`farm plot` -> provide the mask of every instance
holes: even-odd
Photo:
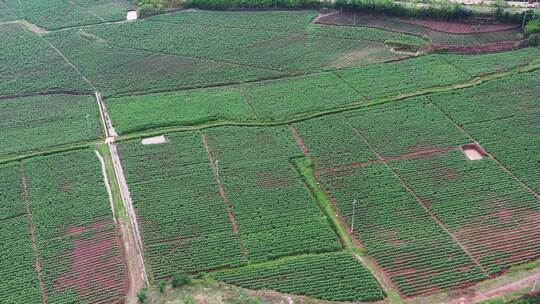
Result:
[[[205,26],[228,27],[244,29],[272,31],[292,33],[298,33],[324,37],[350,39],[376,42],[383,43],[387,40],[397,40],[413,44],[425,44],[425,41],[417,37],[410,35],[405,35],[387,31],[367,28],[343,27],[339,28],[325,25],[313,24],[312,22],[318,15],[318,11],[288,12],[284,11],[264,12],[223,12],[198,11],[194,12],[173,14],[167,16],[163,15],[150,18],[147,21],[154,21],[185,25],[197,24]]]
[[[258,117],[262,119],[281,119],[284,117],[290,117],[296,114],[311,112],[334,108],[356,102],[362,99],[362,97],[333,73],[322,73],[303,76],[253,83],[245,86],[245,95],[253,106]]]
[[[2,271],[0,275],[0,294],[3,303],[12,304],[31,302],[32,303],[40,303],[41,299],[40,290],[38,284],[38,277],[34,267],[35,261],[28,226],[28,221],[20,188],[19,163],[9,163],[0,165],[0,232],[2,236],[2,242],[0,242],[0,250],[2,257],[0,260],[0,267]]]
[[[468,80],[469,76],[448,63],[440,55],[429,55],[392,63],[370,65],[365,67],[340,70],[335,73],[361,94],[369,99],[379,97],[403,95],[417,90],[437,86],[447,85]]]
[[[453,64],[453,65],[471,75],[479,76],[479,75],[492,73],[502,71],[509,70],[516,67],[523,66],[539,58],[540,58],[540,48],[536,47],[529,47],[509,52],[493,53],[492,54],[466,55],[447,54],[443,57]]]
[[[403,294],[409,296],[435,293],[463,287],[488,277],[480,269],[452,239],[430,216],[412,196],[402,186],[399,181],[383,163],[373,163],[357,168],[341,169],[321,174],[322,186],[327,188],[335,205],[350,228],[352,224],[353,200],[357,200],[354,212],[354,234],[373,258]]]
[[[73,151],[28,159],[22,162],[23,172],[21,186],[32,212],[32,222],[35,233],[35,240],[41,263],[41,272],[47,303],[109,303],[122,301],[127,289],[127,278],[125,274],[121,245],[116,229],[99,162],[92,150],[74,150]]]
[[[200,124],[210,121],[226,120],[231,121],[245,121],[255,118],[253,113],[240,87],[234,86],[192,90],[136,96],[128,96],[106,99],[107,109],[114,123],[115,128],[120,134],[136,131],[168,126],[181,125]]]
[[[516,29],[507,30],[483,33],[461,34],[457,34],[434,31],[431,31],[429,35],[430,35],[433,44],[442,45],[476,46],[478,45],[508,41],[516,41],[518,36],[521,31]]]
[[[0,69],[0,97],[7,96],[17,96],[25,94],[40,93],[64,93],[68,92],[77,93],[91,93],[91,89],[83,80],[72,67],[67,64],[58,53],[57,53],[38,36],[25,30],[19,24],[2,24],[0,28],[0,62],[2,62]]]
[[[338,33],[342,30],[332,29],[331,33],[324,35],[311,34],[303,32],[271,31],[221,25],[211,27],[195,24],[175,26],[165,20],[168,16],[173,19],[175,14],[165,16],[159,16],[159,21],[146,20],[142,22],[126,24],[104,25],[93,27],[87,30],[93,34],[109,41],[111,45],[155,51],[182,56],[188,56],[258,68],[284,73],[300,73],[312,70],[319,70],[331,65],[335,61],[354,52],[359,56],[354,60],[359,64],[364,64],[378,60],[386,61],[404,57],[388,51],[385,58],[379,54],[371,60],[371,52],[362,53],[363,48],[371,50],[375,47],[381,50],[385,49],[383,42],[378,41],[387,36],[399,36],[399,34],[369,29],[376,32],[366,35],[366,39],[361,35],[351,38],[340,38]],[[198,13],[178,13],[182,15]]]
[[[430,96],[430,99],[461,126],[491,154],[529,186],[538,192],[540,188],[540,180],[537,173],[539,166],[537,150],[533,148],[539,139],[540,129],[538,122],[538,118],[540,114],[540,73],[536,71],[489,82],[472,88]]]
[[[411,188],[429,207],[436,217],[440,219],[468,250],[475,259],[479,261],[489,274],[496,274],[507,269],[511,266],[531,261],[539,257],[540,235],[540,201],[511,177],[495,162],[489,158],[473,161],[467,160],[461,151],[453,151],[421,159],[406,159],[391,161],[390,164]]]
[[[237,220],[244,246],[251,261],[257,261],[302,253],[313,253],[333,251],[341,248],[336,236],[319,207],[289,162],[289,158],[298,155],[294,141],[287,127],[269,128],[226,127],[206,130],[205,132],[213,160],[219,161],[219,177]]]
[[[453,125],[452,121],[443,114],[423,97],[416,97],[411,99],[407,99],[399,104],[389,104],[357,110],[345,114],[355,129],[359,133],[384,157],[396,157],[403,155],[428,152],[432,153],[449,148],[455,148],[470,142],[469,138]],[[399,132],[395,132],[397,126],[399,126]]]
[[[331,115],[323,117],[308,120],[293,124],[296,130],[306,146],[310,154],[316,161],[317,166],[321,169],[334,167],[343,164],[349,164],[365,162],[376,159],[375,154],[358,137],[353,128],[343,115]]]
[[[7,0],[2,0],[6,5],[17,14],[19,18],[26,19],[39,26],[49,29],[55,29],[81,25],[85,25],[117,20],[124,20],[126,11],[130,6],[129,1],[123,0],[99,0],[95,1],[85,0],[35,0],[29,1]]]
[[[305,295],[312,298],[334,301],[349,301],[353,302],[362,301],[375,301],[384,299],[384,294],[371,274],[348,253],[343,252],[312,255],[307,255],[284,259],[272,262],[259,266],[248,266],[241,268],[216,272],[210,275],[214,278],[243,287],[253,289],[271,289],[286,293]]]
[[[7,99],[0,99],[0,128],[2,132],[0,139],[0,154],[5,154],[42,148],[102,137],[98,107],[94,96],[70,95],[38,95],[36,96]]]
[[[168,142],[160,145],[142,145],[138,139],[120,143],[119,148],[126,178],[138,217],[145,250],[145,257],[151,277],[154,281],[160,278],[167,277],[177,272],[188,272],[192,273],[226,267],[232,267],[244,264],[248,261],[243,255],[238,237],[234,232],[231,220],[227,214],[227,205],[221,196],[214,178],[208,156],[203,146],[199,132],[187,132],[167,135]]]
[[[70,61],[80,69],[82,73],[88,78],[102,91],[103,95],[122,94],[138,92],[151,92],[168,91],[176,89],[197,87],[227,83],[236,83],[254,79],[272,77],[280,74],[274,72],[231,64],[207,61],[189,57],[170,55],[152,51],[146,51],[135,48],[122,48],[111,45],[108,41],[99,36],[92,35],[89,28],[84,29],[54,32],[45,37],[61,50]]]

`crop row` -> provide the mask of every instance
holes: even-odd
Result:
[[[540,131],[538,127],[537,119],[540,114],[540,98],[540,73],[536,71],[505,78],[504,80],[491,81],[472,88],[431,96],[431,100],[460,125],[491,154],[514,174],[536,191],[540,191],[540,180],[537,173],[538,169],[538,155],[534,148],[538,143],[539,139],[537,135]]]
[[[28,221],[21,191],[19,168],[19,163],[9,163],[0,165],[0,233],[2,237],[0,244],[0,250],[2,257],[0,260],[0,295],[2,302],[7,304],[30,303],[41,303],[40,290],[38,284],[38,277],[34,267],[34,258],[28,226]]]
[[[307,252],[323,252],[339,249],[340,245],[333,231],[313,198],[303,184],[288,158],[297,155],[297,148],[293,139],[286,127],[272,128],[257,128],[231,127],[227,128],[211,129],[205,131],[213,158],[219,162],[219,175],[237,220],[240,233],[250,260],[260,260]]]
[[[512,29],[510,30],[492,32],[475,33],[471,34],[455,34],[435,31],[431,31],[429,34],[434,44],[449,45],[457,45],[468,46],[477,45],[500,42],[505,41],[516,41],[518,36],[519,30]]]
[[[168,16],[157,16],[147,20],[154,21],[185,25],[190,25],[195,24],[203,26],[228,27],[239,29],[305,34],[317,36],[333,38],[350,39],[383,43],[387,40],[399,40],[405,42],[417,44],[422,44],[426,42],[421,39],[410,35],[405,35],[387,31],[368,28],[336,27],[317,24],[313,24],[312,21],[319,14],[315,11],[297,12],[293,13],[281,12],[203,12],[201,11],[188,14],[176,14]]]
[[[340,115],[331,115],[304,121],[295,124],[296,129],[303,140],[310,154],[316,161],[317,166],[321,169],[337,166],[341,164],[348,164],[365,162],[376,159],[376,156],[362,140],[358,136],[353,128],[344,116]]]
[[[461,151],[453,151],[448,153],[421,159],[411,159],[395,161],[390,163],[415,192],[427,202],[432,211],[460,240],[473,256],[483,264],[489,273],[497,273],[513,265],[530,261],[539,257],[540,229],[538,222],[540,215],[540,201],[505,171],[494,161],[488,158],[481,160],[471,161],[464,158]]]
[[[102,135],[98,108],[95,98],[91,96],[65,95],[37,95],[39,96],[13,98],[0,100],[0,125],[3,135],[0,139],[0,154],[10,153],[47,147],[101,137]]]
[[[280,292],[304,295],[318,299],[334,301],[342,301],[361,302],[383,300],[384,294],[373,277],[349,252],[332,253],[301,256],[283,259],[261,265],[256,265],[230,270],[215,272],[210,275],[214,278],[243,287],[253,289],[264,289],[269,288]]]
[[[356,51],[359,60],[362,55],[359,50],[374,48],[375,44],[380,49],[384,49],[383,42],[387,39],[398,39],[406,35],[371,29],[358,29],[336,28],[312,24],[306,21],[299,30],[294,24],[295,29],[269,30],[235,26],[237,14],[220,13],[224,15],[219,21],[227,23],[209,27],[207,24],[212,22],[212,17],[219,13],[210,13],[188,12],[188,13],[165,15],[149,19],[150,22],[109,26],[98,26],[87,30],[117,46],[135,48],[220,61],[290,73],[294,73],[312,70],[320,70],[335,60]],[[182,31],[177,31],[174,23],[186,17],[176,15],[195,15],[197,19],[207,18],[208,20],[182,27]],[[298,15],[295,13],[259,13],[268,15],[268,22],[272,22],[277,16]],[[385,61],[403,57],[387,51]],[[423,41],[412,36],[407,38]],[[303,18],[301,13],[298,18]]]
[[[5,24],[0,26],[0,40],[3,42],[0,45],[0,60],[2,64],[0,76],[0,96],[4,96],[48,92],[91,92],[88,86],[72,67],[71,67],[49,46],[36,34],[27,31],[17,24]]]
[[[49,29],[53,29],[66,27],[99,23],[105,21],[122,20],[125,16],[125,12],[131,6],[128,0],[100,0],[96,1],[82,0],[38,0],[28,1],[4,0],[0,5],[4,4],[17,14],[20,19],[25,19],[42,27]]]
[[[99,161],[92,150],[74,150],[69,152],[27,159],[22,162],[26,179],[29,204],[32,211],[32,223],[35,230],[35,239],[41,263],[41,273],[48,303],[71,303],[75,302],[98,303],[117,301],[123,299],[127,287],[121,246],[115,225]]]
[[[176,272],[194,272],[205,271],[226,266],[235,266],[247,263],[242,253],[238,237],[233,233],[233,226],[227,214],[227,206],[220,194],[205,150],[199,132],[188,132],[168,135],[166,144],[144,146],[137,140],[122,142],[119,147],[125,174],[135,208],[137,212],[145,249],[145,258],[154,279],[169,276]]]
[[[61,50],[72,63],[106,95],[133,92],[151,92],[202,86],[243,81],[266,77],[275,76],[276,73],[254,68],[225,63],[214,62],[176,55],[161,54],[161,50],[142,50],[137,47],[129,48],[118,47],[98,36],[94,36],[85,29],[54,32],[45,37]]]
[[[121,133],[144,129],[183,124],[192,124],[220,120],[236,120],[240,121],[253,120],[255,114],[260,120],[271,120],[282,119],[304,113],[311,113],[384,97],[393,97],[406,92],[413,92],[435,86],[446,85],[470,79],[467,74],[449,64],[442,55],[432,55],[386,64],[375,64],[360,68],[343,69],[335,73],[327,72],[295,77],[208,89],[203,89],[139,96],[130,96],[106,99],[113,121]],[[511,60],[506,67],[517,66],[530,59],[530,53],[520,53],[522,60]],[[472,60],[462,61],[464,57],[450,57],[457,65],[475,64]],[[506,57],[489,56],[490,60],[506,62]],[[498,67],[481,70],[474,69],[473,71],[486,72]],[[475,56],[479,62],[484,62],[483,56]]]
[[[368,254],[373,257],[402,293],[410,296],[462,287],[486,277],[465,253],[406,190],[402,186],[399,181],[384,164],[378,163],[357,168],[328,173],[321,176],[324,185],[335,202],[337,208],[350,228],[353,224],[352,216],[354,211],[354,233],[366,249]]]
[[[470,142],[469,138],[453,125],[452,121],[442,113],[424,97],[406,99],[398,105],[394,104],[388,104],[376,107],[371,107],[354,111],[345,114],[357,132],[361,133],[365,138],[382,156],[390,157],[419,152],[459,146]],[[397,126],[399,126],[399,132],[395,132]]]

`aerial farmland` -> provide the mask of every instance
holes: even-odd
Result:
[[[0,304],[124,304],[265,303],[481,304],[540,303],[540,2],[519,2],[347,0],[327,1],[303,0],[0,0],[0,285]]]

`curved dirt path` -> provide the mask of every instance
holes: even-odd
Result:
[[[467,296],[460,297],[455,299],[444,303],[451,304],[463,304],[474,303],[495,298],[502,296],[511,292],[522,290],[528,288],[536,282],[540,280],[540,268],[535,273],[524,278],[520,280],[484,291],[478,291],[471,295]]]

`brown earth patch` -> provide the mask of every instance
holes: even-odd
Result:
[[[517,28],[518,26],[514,24],[487,24],[483,25],[471,23],[461,22],[444,21],[431,19],[399,19],[404,22],[421,26],[441,32],[451,33],[458,34],[479,33],[483,33],[506,30]]]
[[[127,275],[121,249],[116,231],[114,228],[107,229],[95,232],[88,236],[80,233],[85,232],[100,228],[112,223],[103,221],[84,227],[73,226],[68,230],[79,233],[71,238],[71,248],[67,251],[61,254],[61,258],[69,260],[69,269],[53,281],[53,289],[59,291],[74,289],[78,295],[79,299],[87,303],[114,303],[121,302],[127,291]]]

